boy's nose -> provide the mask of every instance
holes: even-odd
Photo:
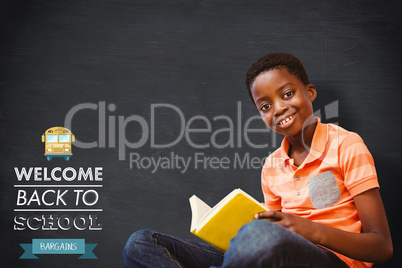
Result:
[[[287,111],[288,110],[288,106],[283,102],[279,101],[274,104],[275,111],[274,109],[275,113],[274,112],[276,118],[277,117],[281,115]]]

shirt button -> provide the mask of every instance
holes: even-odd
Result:
[[[297,191],[296,194],[298,197],[300,195],[300,191]]]
[[[299,175],[298,177],[297,175],[295,178],[296,181],[299,181],[300,179]]]

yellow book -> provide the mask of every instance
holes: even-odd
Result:
[[[212,208],[196,196],[194,194],[190,199],[190,203],[192,214],[191,227],[190,231],[219,250],[225,252],[229,247],[229,242],[237,233],[240,227],[253,220],[256,213],[267,211],[263,204],[260,203],[241,189],[235,189]]]

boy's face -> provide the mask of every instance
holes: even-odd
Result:
[[[312,84],[304,85],[303,82],[294,75],[290,74],[286,68],[275,69],[262,73],[256,77],[255,81],[251,86],[251,92],[255,103],[263,119],[267,126],[276,132],[291,137],[298,135],[302,130],[305,123],[313,114],[312,102],[315,100],[317,93],[315,88]]]

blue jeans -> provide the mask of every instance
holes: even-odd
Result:
[[[172,267],[186,267],[191,268],[212,267],[216,268],[243,267],[289,267],[344,268],[348,266],[330,251],[316,245],[297,234],[275,223],[265,220],[254,220],[241,228],[236,236],[230,242],[230,247],[224,254],[207,244],[194,242],[155,232],[151,230],[141,230],[134,233],[129,239],[124,249],[124,260],[127,267],[167,268]]]

